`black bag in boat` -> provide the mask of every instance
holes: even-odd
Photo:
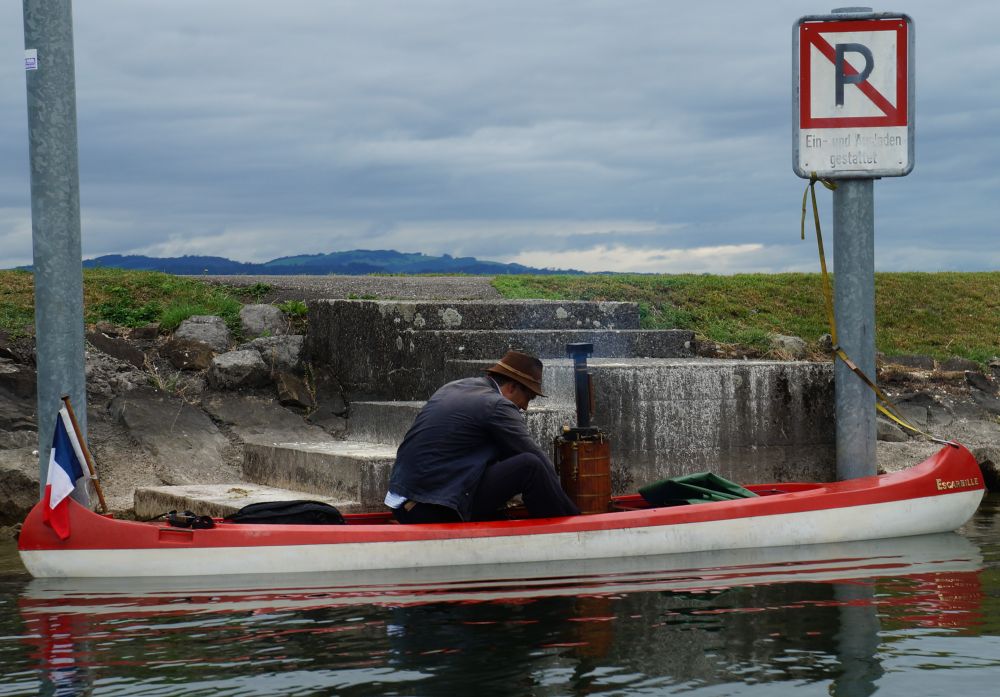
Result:
[[[345,523],[343,516],[336,507],[322,502],[303,500],[268,502],[251,504],[224,518],[225,523],[279,524],[307,524],[316,525]]]

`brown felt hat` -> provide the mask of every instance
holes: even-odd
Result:
[[[541,391],[542,371],[542,364],[540,360],[526,353],[510,350],[505,354],[503,358],[494,365],[487,369],[487,373],[493,373],[505,376],[514,380],[525,387],[536,395],[542,397],[548,397]]]

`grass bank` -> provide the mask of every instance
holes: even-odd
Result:
[[[775,333],[796,335],[810,342],[812,350],[818,350],[817,339],[828,330],[820,274],[743,274],[730,276],[680,275],[501,276],[493,284],[506,297],[639,302],[643,328],[681,328],[695,331],[700,338],[766,355],[769,347],[769,336]],[[984,363],[1000,354],[1000,272],[958,273],[876,273],[876,348],[886,354],[926,354],[942,360],[955,355]]]
[[[209,314],[222,317],[233,332],[239,330],[239,310],[244,302],[252,302],[270,288],[231,288],[210,285],[193,279],[163,273],[102,268],[84,270],[84,314],[86,323],[109,322],[117,326],[134,327],[158,321],[165,330],[173,330],[188,316]],[[0,329],[15,337],[31,334],[34,330],[34,291],[33,274],[23,271],[0,271]]]
[[[706,340],[766,356],[771,333],[792,334],[804,338],[817,350],[816,340],[828,331],[819,274],[746,274],[730,276],[675,275],[497,276],[493,284],[505,297],[639,302],[643,328],[688,328]],[[957,355],[983,363],[1000,354],[1000,272],[976,273],[876,273],[877,349],[887,354],[921,353],[941,359]],[[158,321],[168,331],[193,314],[221,315],[235,332],[239,327],[238,314],[241,304],[258,301],[272,289],[264,283],[246,287],[225,287],[164,273],[110,269],[88,269],[84,271],[85,322],[107,321],[120,326],[137,326]],[[33,275],[22,271],[0,271],[0,329],[15,337],[32,334],[34,319]],[[301,315],[305,305],[293,302],[281,307],[291,316]]]

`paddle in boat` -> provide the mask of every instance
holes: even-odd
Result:
[[[747,486],[757,496],[691,505],[651,507],[639,494],[613,498],[609,511],[572,517],[419,525],[396,525],[387,513],[347,514],[343,525],[238,524],[217,520],[211,529],[178,528],[164,521],[140,522],[113,519],[66,498],[65,540],[47,523],[44,499],[28,514],[19,536],[19,550],[27,570],[36,577],[144,577],[327,572],[604,559],[871,540],[953,531],[972,517],[984,494],[983,476],[973,455],[960,444],[948,444],[926,461],[901,472],[831,483],[784,483]]]

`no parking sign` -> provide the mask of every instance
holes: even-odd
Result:
[[[793,168],[800,177],[807,178],[814,174],[822,178],[871,178],[906,175],[912,170],[914,137],[913,21],[904,14],[866,13],[805,16],[799,19],[794,27],[793,72],[794,105]]]

